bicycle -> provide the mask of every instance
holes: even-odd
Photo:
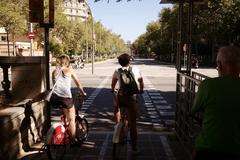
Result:
[[[70,142],[70,135],[69,135],[67,127],[68,127],[68,123],[67,123],[64,115],[60,117],[62,118],[60,123],[53,123],[49,129],[47,133],[46,140],[45,144],[47,152],[47,155],[50,160],[60,160],[64,157],[67,147],[72,145]],[[89,128],[88,127],[88,122],[86,118],[82,115],[79,112],[80,109],[83,103],[83,101],[84,97],[79,95],[74,97],[74,103],[76,112],[76,116],[75,120],[76,126],[76,135],[77,145],[79,145],[80,146],[83,142],[87,140]]]
[[[116,125],[114,127],[113,140],[112,138],[113,146],[112,155],[114,160],[120,159],[121,157],[122,156],[126,154],[123,154],[127,152],[127,146],[128,128],[127,112],[126,108],[122,108],[124,107],[120,108],[117,108],[120,113],[120,121],[116,123]],[[114,97],[115,99],[117,95],[117,91],[114,91]],[[116,98],[115,100],[117,100]]]

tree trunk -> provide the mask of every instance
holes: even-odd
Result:
[[[8,56],[10,56],[10,52],[9,41],[9,32],[7,28],[6,33],[7,31],[7,42],[8,52]]]
[[[15,37],[15,33],[13,31],[12,35],[13,43],[13,56],[16,55],[16,46]]]

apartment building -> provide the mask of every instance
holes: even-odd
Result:
[[[64,0],[64,13],[70,21],[71,20],[80,20],[84,21],[89,16],[88,11],[89,11],[88,6],[86,0]]]

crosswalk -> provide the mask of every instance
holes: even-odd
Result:
[[[163,96],[160,90],[154,87],[147,77],[144,78],[145,84],[145,91],[142,95],[143,100],[144,104],[143,104],[146,110],[150,120],[150,124],[152,124],[154,130],[168,130],[174,128],[174,110],[173,106],[169,105],[167,101]],[[176,160],[175,156],[167,139],[166,135],[163,134],[161,135],[162,132],[156,132],[154,135],[153,132],[146,133],[141,131],[139,134],[139,145],[140,149],[144,148],[144,144],[148,143],[151,148],[152,155],[145,155],[145,152],[141,153],[141,156],[149,159],[153,158],[154,159],[161,159]],[[105,159],[111,159],[111,155],[107,154],[111,152],[111,142],[112,132],[102,131],[104,132],[92,132],[89,139],[91,139],[86,143],[92,143],[96,146],[93,147],[94,152],[96,152],[95,158],[100,160]],[[92,106],[94,101],[99,94],[100,94],[101,90],[106,84],[109,80],[109,77],[104,78],[97,88],[91,93],[85,101],[80,111],[82,114],[86,114],[87,110]],[[60,111],[57,109],[52,109],[52,116],[51,121],[58,121],[61,119],[56,114]],[[90,156],[89,154],[85,155],[85,152],[81,152],[81,154],[72,153],[68,153],[65,157],[70,156],[77,155],[81,157],[86,157]],[[85,149],[83,144],[79,151]],[[156,144],[161,146],[156,147],[155,141],[159,143]],[[101,142],[98,147],[96,142]],[[159,150],[160,148],[164,149],[160,152]],[[100,135],[103,136],[101,139],[99,137]],[[130,149],[130,146],[127,147]],[[89,147],[86,149],[89,150]],[[130,151],[127,152],[130,153]]]
[[[146,90],[142,96],[143,96],[144,104],[146,108],[146,110],[148,114],[151,119],[152,125],[154,129],[161,130],[171,130],[174,126],[174,117],[175,115],[174,108],[170,105],[168,103],[162,95],[160,91],[154,87],[154,86],[149,80],[147,77],[144,77],[145,85],[145,90]]]
[[[174,126],[174,118],[175,114],[173,106],[168,104],[168,103],[163,96],[160,90],[155,88],[153,84],[151,83],[147,77],[144,77],[145,85],[145,91],[142,95],[145,107],[148,115],[151,120],[150,124],[151,123],[153,127],[153,129],[160,130],[171,130]],[[106,77],[99,85],[84,102],[82,107],[80,111],[80,113],[85,114],[91,105],[92,106],[94,101],[98,95],[101,91],[101,88],[103,88],[105,84],[109,81],[109,77]],[[51,122],[60,121],[59,113],[59,109],[52,109],[51,112]]]
[[[96,98],[106,83],[109,81],[110,77],[106,77],[101,83],[93,92],[88,98],[89,99],[85,100],[83,104],[81,110],[80,108],[80,113],[84,114],[89,107],[93,104],[93,102]]]

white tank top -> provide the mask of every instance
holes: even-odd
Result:
[[[61,97],[68,98],[72,98],[71,87],[71,77],[69,77],[65,75],[64,74],[62,70],[58,70],[57,73],[58,77],[56,77],[55,81],[56,85],[53,92],[54,93],[57,95]]]

